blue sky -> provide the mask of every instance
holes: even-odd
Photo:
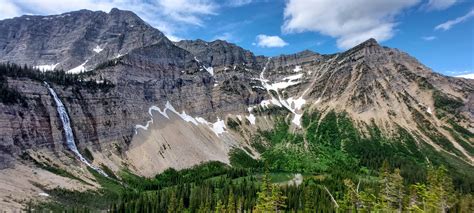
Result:
[[[448,75],[456,75],[474,73],[474,0],[319,0],[71,0],[59,2],[55,0],[0,0],[0,19],[27,14],[56,14],[74,10],[85,9],[109,11],[113,7],[134,11],[147,22],[161,30],[173,40],[184,39],[202,39],[208,41],[219,39],[227,40],[252,51],[258,55],[272,56],[297,52],[307,49],[321,53],[333,53],[347,49],[373,36],[383,45],[400,49],[415,57],[435,71]]]

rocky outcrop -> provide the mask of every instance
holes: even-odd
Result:
[[[251,52],[240,47],[236,45],[225,41],[219,40],[208,42],[199,39],[197,40],[186,40],[175,42],[177,46],[188,51],[194,55],[198,61],[202,62],[205,66],[210,67],[220,67],[227,66],[242,65],[256,69],[261,69],[265,61],[265,57],[261,56],[256,56]]]

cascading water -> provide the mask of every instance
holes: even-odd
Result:
[[[70,120],[65,108],[65,107],[55,92],[49,85],[47,82],[43,82],[47,87],[50,93],[53,97],[57,106],[57,111],[59,115],[63,125],[63,128],[65,132],[66,140],[66,144],[69,149],[76,154],[77,157],[84,163],[89,167],[93,169],[104,176],[108,177],[108,176],[104,171],[88,162],[82,155],[78,150],[74,140],[74,135],[72,129],[70,125]]]

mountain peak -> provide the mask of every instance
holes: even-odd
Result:
[[[382,51],[383,49],[383,47],[379,45],[379,43],[373,38],[371,38],[365,41],[346,51],[342,52],[341,56],[348,56],[356,53],[371,54],[378,53]]]
[[[373,46],[377,45],[375,46],[380,46],[376,39],[372,38],[369,39],[361,43],[360,45],[367,46]]]

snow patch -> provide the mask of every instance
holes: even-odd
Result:
[[[50,195],[46,193],[42,192],[37,194],[40,196],[49,197]]]
[[[276,91],[280,89],[284,89],[289,87],[295,85],[299,84],[301,82],[295,81],[291,81],[287,82],[280,82],[272,84],[270,84],[263,82],[264,86],[267,90],[272,90]]]
[[[266,90],[266,88],[259,86],[252,86],[252,88],[263,89],[261,90]]]
[[[294,81],[299,79],[304,75],[302,74],[296,74],[298,75],[294,75],[283,78],[283,80],[288,81]]]
[[[302,69],[301,66],[294,66],[296,67],[292,70],[295,72],[299,72],[303,70]]]
[[[256,123],[256,118],[253,114],[249,113],[251,114],[248,116],[246,116],[247,120],[253,125],[257,124]]]
[[[302,115],[303,114],[294,113],[294,118],[292,119],[292,123],[293,123],[299,127],[301,127],[301,120],[300,122]]]
[[[189,115],[184,111],[180,113],[175,109],[169,101],[167,101],[163,110],[162,109],[156,106],[151,106],[148,111],[149,114],[151,118],[146,124],[147,125],[135,125],[135,134],[138,134],[138,129],[148,130],[149,125],[154,122],[153,121],[153,111],[157,111],[162,115],[168,119],[170,119],[168,113],[166,112],[170,111],[178,116],[185,121],[188,122],[192,123],[197,126],[198,125],[205,125],[207,126],[218,136],[223,133],[226,132],[226,128],[224,120],[219,120],[221,119],[219,117],[215,123],[211,123],[201,117],[193,117]]]
[[[287,99],[287,101],[290,107],[294,109],[295,110],[301,110],[303,105],[306,103],[306,100],[302,98],[304,97],[300,97],[297,99],[293,99],[293,97],[291,97]]]
[[[298,98],[288,98],[287,100],[283,100],[278,90],[287,88],[287,87],[295,85],[300,83],[298,79],[302,78],[303,74],[298,74],[286,77],[282,79],[283,81],[275,83],[269,83],[269,79],[265,79],[264,74],[271,59],[270,57],[267,62],[263,68],[260,74],[260,78],[254,79],[261,82],[263,87],[267,90],[272,98],[272,100],[264,100],[259,104],[263,107],[268,107],[268,105],[273,104],[277,105],[281,107],[284,107],[294,114],[294,118],[293,118],[292,122],[299,127],[301,127],[301,121],[302,114],[297,113],[297,111],[302,109],[302,107],[306,102],[303,97],[306,91]],[[249,111],[250,115],[246,117],[251,123],[255,121],[255,117],[250,113],[252,108],[253,107],[249,107]],[[276,99],[270,91],[271,90],[275,91],[278,99]],[[295,67],[295,70],[301,71],[301,67]]]
[[[226,128],[224,120],[220,120],[220,118],[218,118],[218,119],[214,124],[213,122],[212,128],[215,134],[218,136],[223,133],[225,132],[225,128]]]
[[[85,66],[85,65],[88,61],[87,59],[84,63],[66,72],[72,74],[76,74],[81,73],[86,71]]]
[[[260,105],[265,108],[266,108],[270,105],[275,105],[281,107],[282,107],[281,103],[276,99],[273,96],[272,99],[268,100],[265,100],[261,101]]]
[[[214,75],[214,71],[213,67],[205,67],[204,65],[204,69],[208,72],[213,76]]]
[[[104,48],[101,48],[98,44],[93,50],[94,52],[99,53],[104,50],[102,49]]]
[[[53,71],[58,64],[59,66],[59,63],[55,63],[57,64],[46,65],[42,65],[34,66],[34,68],[44,72],[47,71]]]

